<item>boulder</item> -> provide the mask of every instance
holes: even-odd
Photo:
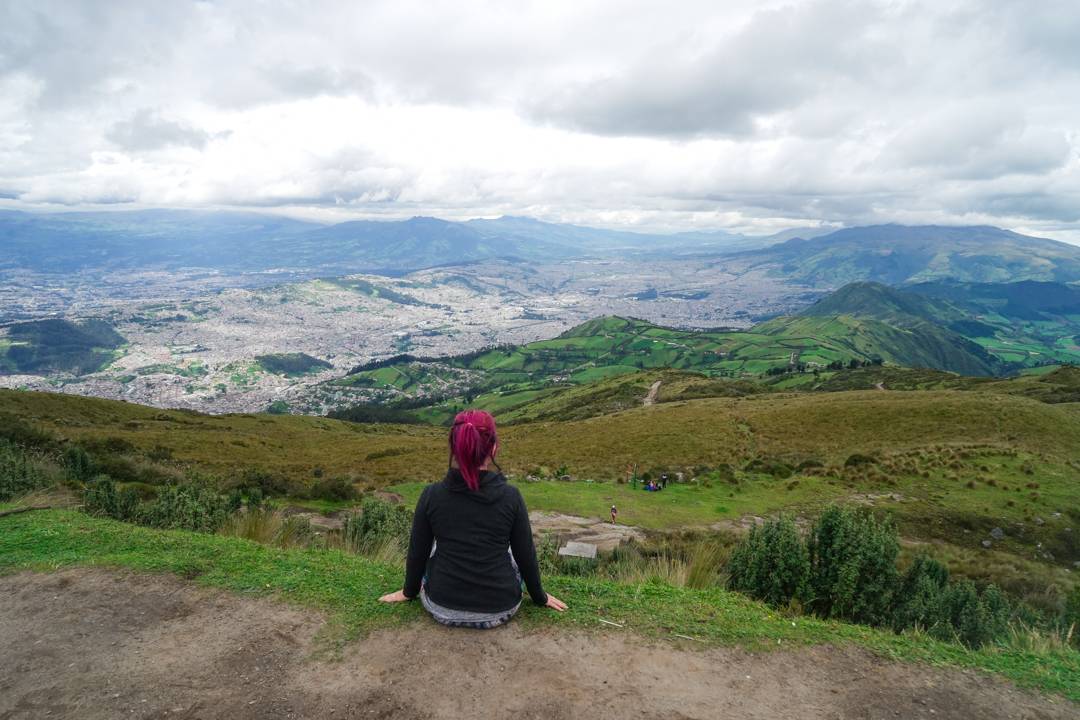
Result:
[[[557,551],[560,556],[568,556],[595,559],[597,555],[597,546],[593,544],[574,541],[569,541]]]

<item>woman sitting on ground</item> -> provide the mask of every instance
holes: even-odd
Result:
[[[508,484],[494,460],[499,448],[494,419],[486,411],[470,410],[457,414],[450,432],[450,466],[444,480],[423,489],[414,514],[403,589],[381,597],[382,602],[401,602],[419,597],[425,608],[440,624],[491,629],[512,619],[522,603],[522,579],[534,603],[562,612],[568,606],[543,590],[526,506],[518,489]],[[498,472],[487,469],[493,464]]]

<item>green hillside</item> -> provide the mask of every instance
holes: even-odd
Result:
[[[0,374],[38,374],[65,372],[80,375],[95,372],[111,362],[116,356],[116,352],[126,341],[110,324],[99,320],[85,320],[77,323],[61,319],[49,319],[12,324],[0,329]]]
[[[1063,594],[1072,584],[1072,564],[1080,561],[1080,502],[1080,402],[1053,402],[1051,391],[1076,385],[1075,369],[1002,381],[972,381],[966,390],[767,392],[742,394],[738,384],[678,371],[650,371],[626,377],[634,391],[661,379],[659,402],[651,406],[629,401],[623,409],[602,407],[615,394],[632,395],[612,379],[572,389],[566,409],[579,401],[599,403],[605,414],[580,419],[525,422],[501,427],[499,464],[520,489],[532,509],[596,518],[614,503],[620,508],[620,521],[654,531],[734,532],[750,518],[786,513],[811,517],[832,503],[867,505],[892,516],[909,546],[931,550],[961,576],[993,582],[1047,612],[1060,612]],[[43,457],[66,463],[75,445],[85,450],[87,476],[105,474],[144,497],[155,497],[164,485],[195,476],[225,488],[258,486],[286,503],[341,508],[349,502],[345,492],[322,493],[319,486],[391,491],[409,503],[446,469],[446,429],[429,426],[355,423],[308,416],[239,415],[211,416],[84,397],[21,391],[0,391],[0,467],[3,463],[5,439],[27,444]],[[666,491],[652,495],[622,483],[630,469],[639,475],[669,473],[677,482]],[[733,391],[732,396],[691,399],[697,393]],[[890,368],[865,368],[858,372],[886,372]]]
[[[369,389],[384,401],[405,401],[426,419],[441,423],[459,406],[477,403],[511,418],[541,417],[564,406],[559,400],[546,411],[539,406],[572,388],[649,370],[674,369],[719,379],[754,380],[789,372],[818,373],[848,365],[878,363],[942,370],[970,376],[999,375],[1023,363],[1007,361],[989,349],[944,325],[968,316],[947,303],[873,284],[858,284],[845,288],[808,309],[800,316],[773,319],[745,331],[697,331],[661,327],[644,321],[618,317],[592,319],[553,339],[478,352],[466,356],[428,359],[403,356],[362,366],[331,384]],[[599,400],[597,393],[612,392],[611,409],[621,408],[620,390],[595,386],[583,392]],[[1062,356],[1043,355],[1038,361],[1080,359],[1080,353]],[[524,415],[518,411],[529,405],[541,414]],[[648,387],[638,386],[632,391],[643,396]],[[716,394],[732,393],[717,386]]]

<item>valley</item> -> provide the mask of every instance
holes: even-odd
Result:
[[[610,260],[540,266],[502,261],[420,271],[398,278],[368,275],[313,280],[254,289],[227,289],[186,299],[151,303],[110,301],[108,309],[87,315],[107,320],[126,341],[115,360],[100,371],[76,375],[70,372],[22,373],[12,369],[0,377],[0,387],[47,389],[154,404],[220,412],[261,411],[277,400],[304,411],[321,412],[356,399],[344,386],[319,385],[360,364],[406,352],[431,357],[468,352],[495,345],[519,344],[551,337],[587,319],[614,310],[668,324],[702,327],[749,325],[753,318],[791,312],[817,294],[755,274],[740,276],[705,267],[701,262],[672,260],[650,264]],[[287,377],[263,371],[254,360],[260,354],[302,352],[332,365],[306,377]],[[658,286],[671,294],[652,299],[648,292]],[[705,297],[691,301],[680,295],[691,292]]]

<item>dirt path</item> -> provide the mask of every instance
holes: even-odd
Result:
[[[454,631],[424,621],[351,643],[337,663],[312,660],[313,636],[322,622],[317,615],[263,600],[253,600],[198,588],[177,578],[81,569],[48,574],[24,574],[0,578],[0,718],[186,718],[190,719],[375,718],[410,720],[421,718],[665,719],[717,718],[1021,718],[1052,720],[1077,717],[1077,706],[1017,690],[1005,682],[974,673],[917,667],[888,662],[856,649],[819,648],[751,655],[736,649],[693,650],[645,642],[616,630],[587,634],[523,630],[516,623],[493,631]]]
[[[643,403],[644,406],[650,406],[656,403],[658,393],[663,381],[657,380],[651,386],[646,397],[644,398]]]

